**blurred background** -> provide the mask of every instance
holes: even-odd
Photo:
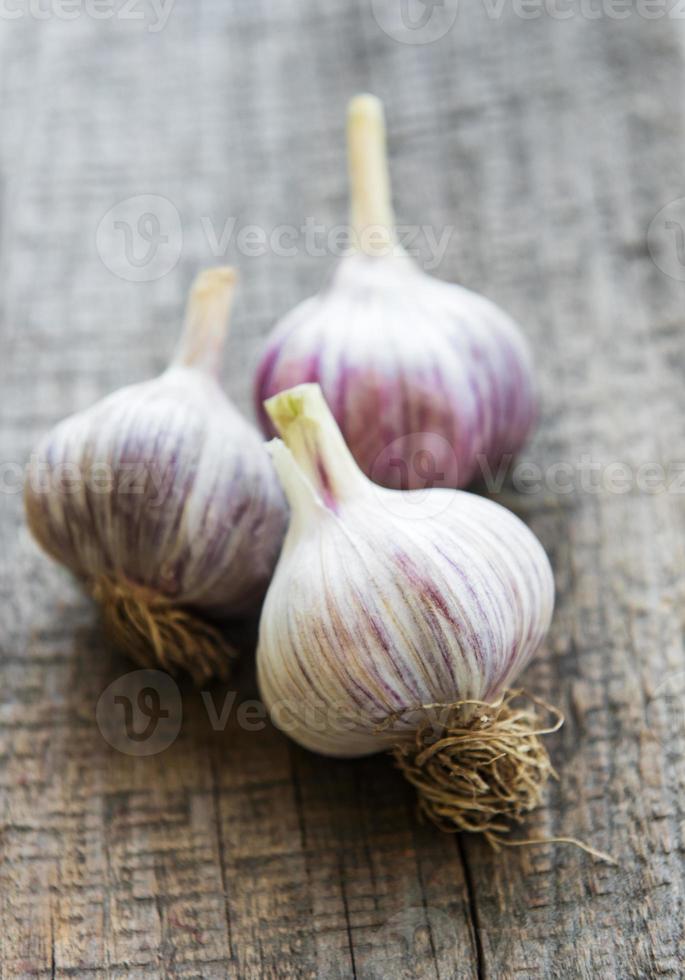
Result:
[[[539,534],[555,566],[559,598],[548,654],[525,673],[526,686],[563,707],[568,721],[553,750],[563,780],[550,789],[548,810],[531,818],[530,834],[575,833],[620,858],[613,870],[562,849],[515,850],[496,857],[480,842],[443,837],[416,823],[411,796],[385,761],[329,762],[297,749],[276,732],[214,731],[199,693],[182,688],[184,725],[174,746],[148,759],[132,758],[106,746],[94,721],[98,697],[129,666],[104,648],[91,604],[28,537],[20,504],[23,465],[36,439],[59,419],[120,386],[161,372],[175,345],[189,284],[201,266],[236,263],[241,279],[223,379],[232,397],[251,414],[251,381],[262,339],[281,315],[320,286],[336,262],[336,228],[347,220],[345,109],[350,95],[368,90],[385,100],[396,215],[400,224],[420,227],[413,245],[424,268],[495,299],[520,322],[535,351],[542,396],[541,423],[523,458],[546,470],[561,460],[583,473],[582,456],[635,469],[650,460],[677,474],[685,457],[683,373],[685,8],[673,0],[445,0],[434,4],[415,0],[288,0],[1,0],[0,15],[0,428],[3,474],[0,508],[1,792],[3,976],[634,977],[679,975],[683,948],[683,733],[680,687],[663,691],[664,678],[683,684],[683,492],[676,481],[656,494],[631,483],[626,493],[546,481],[532,493],[508,483],[500,494]],[[248,665],[242,696],[255,696]]]

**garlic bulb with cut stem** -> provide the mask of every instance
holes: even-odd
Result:
[[[233,269],[220,267],[203,271],[192,286],[182,340],[168,369],[158,378],[121,389],[60,423],[44,438],[31,457],[24,491],[29,528],[42,547],[83,581],[101,605],[105,626],[117,643],[144,667],[158,663],[169,669],[184,668],[199,681],[214,673],[225,674],[233,652],[215,623],[252,613],[261,601],[276,562],[287,520],[287,505],[260,435],[227,399],[217,380],[236,277]]]
[[[464,827],[454,815],[455,771],[466,765],[469,781],[487,783],[488,742],[503,786],[514,816],[538,803],[540,788],[552,768],[538,739],[536,714],[513,705],[508,689],[541,644],[552,619],[554,588],[550,564],[537,538],[516,516],[488,498],[450,489],[403,492],[377,487],[360,472],[317,385],[305,384],[274,396],[265,406],[281,439],[270,444],[274,462],[291,507],[289,531],[262,610],[257,660],[260,691],[275,722],[304,747],[332,756],[362,756],[392,747],[409,778],[418,786],[424,810],[436,821]],[[444,739],[466,730],[466,746],[484,765],[474,775],[470,764],[424,757],[426,713],[432,706],[448,709]],[[481,794],[476,811],[489,812]],[[495,830],[469,825],[465,829]]]
[[[350,102],[348,132],[353,252],[342,259],[330,284],[318,295],[300,304],[277,325],[263,353],[256,377],[255,394],[261,424],[266,434],[274,431],[261,403],[276,393],[303,382],[318,382],[360,468],[376,482],[397,489],[415,489],[429,486],[462,487],[496,469],[518,451],[531,430],[537,411],[530,355],[526,341],[512,319],[490,301],[466,289],[425,275],[397,243],[390,197],[382,103],[370,95],[360,95]]]

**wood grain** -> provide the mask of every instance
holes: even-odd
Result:
[[[0,254],[1,290],[0,699],[0,977],[637,978],[683,975],[685,730],[683,722],[685,513],[682,488],[651,492],[631,477],[626,492],[598,485],[612,463],[682,466],[685,459],[684,285],[658,270],[646,247],[647,226],[661,207],[682,196],[684,30],[679,19],[587,17],[522,19],[508,5],[497,18],[486,3],[463,4],[453,27],[434,44],[402,44],[384,33],[374,15],[384,4],[192,1],[176,4],[163,30],[150,32],[151,12],[142,20],[0,18]],[[18,476],[34,442],[49,425],[114,388],[159,372],[173,348],[186,290],[199,266],[238,261],[243,277],[225,382],[248,412],[250,379],[262,337],[281,314],[319,285],[333,264],[331,255],[241,255],[234,234],[226,250],[211,245],[228,218],[267,229],[311,217],[330,227],[345,219],[344,108],[348,96],[366,88],[386,99],[397,214],[401,221],[453,229],[438,274],[486,293],[518,317],[536,348],[543,399],[541,428],[523,458],[546,474],[537,490],[508,482],[499,496],[528,520],[552,556],[560,597],[547,653],[526,672],[527,687],[563,708],[568,722],[551,744],[560,779],[526,829],[532,835],[576,835],[616,856],[617,870],[561,845],[493,852],[476,839],[442,836],[416,822],[411,793],[385,758],[334,763],[301,751],[268,725],[251,732],[236,707],[256,696],[249,661],[236,681],[237,698],[227,726],[214,730],[206,698],[220,710],[226,691],[181,689],[182,723],[173,744],[153,756],[127,755],[107,745],[95,717],[99,698],[131,665],[105,648],[93,609],[69,578],[33,546],[23,523]],[[179,214],[184,238],[175,268],[154,281],[130,282],[111,273],[96,246],[96,229],[108,210],[127,198],[151,194],[166,197]]]

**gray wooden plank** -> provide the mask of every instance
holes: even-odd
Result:
[[[544,405],[539,432],[524,457],[547,473],[547,483],[534,494],[506,486],[500,497],[529,520],[553,558],[560,597],[547,655],[526,672],[528,687],[563,707],[568,723],[552,745],[561,780],[529,825],[530,834],[576,834],[620,859],[616,871],[559,846],[491,854],[479,841],[441,836],[415,823],[410,794],[384,759],[331,763],[299,750],[274,731],[246,732],[233,717],[224,731],[213,732],[201,694],[182,688],[182,733],[165,752],[145,758],[121,755],[105,743],[94,720],[98,697],[129,665],[104,648],[92,607],[28,539],[17,491],[0,494],[0,642],[3,681],[0,720],[2,976],[209,976],[641,977],[679,975],[683,952],[683,726],[677,686],[683,666],[683,500],[680,492],[585,490],[578,475],[569,494],[555,491],[548,468],[559,462],[605,470],[611,462],[678,464],[683,460],[682,284],[657,269],[646,248],[647,226],[662,206],[683,195],[683,26],[675,19],[521,19],[509,6],[495,19],[485,3],[463,4],[453,27],[434,44],[402,44],[382,31],[378,4],[196,2],[175,5],[163,30],[150,33],[148,20],[0,20],[0,209],[1,453],[6,487],[45,427],[121,384],[159,371],[172,349],[187,287],[198,266],[226,260],[240,263],[243,275],[224,380],[239,404],[250,412],[249,380],[262,337],[280,314],[317,287],[334,263],[330,256],[240,255],[234,235],[224,253],[211,242],[229,218],[267,230],[310,217],[331,226],[345,219],[344,106],[352,93],[366,88],[386,99],[399,219],[453,231],[438,275],[462,281],[499,301],[521,320],[537,351]],[[130,282],[113,275],[96,248],[96,228],[113,206],[150,193],[167,199],[184,233],[175,269],[153,282]],[[240,677],[240,700],[256,696],[248,664]]]

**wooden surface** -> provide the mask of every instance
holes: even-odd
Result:
[[[463,3],[454,27],[433,44],[402,44],[380,29],[385,4],[179,0],[163,30],[149,32],[147,20],[0,18],[1,336],[0,651],[1,977],[494,977],[673,978],[683,974],[685,771],[684,677],[685,503],[682,487],[655,493],[631,478],[626,493],[596,485],[610,463],[680,465],[685,458],[684,284],[657,269],[647,249],[647,227],[660,208],[683,194],[683,21],[664,18],[520,18],[508,5],[497,19],[483,2]],[[256,694],[249,663],[240,674],[236,704],[225,730],[214,730],[204,696],[181,685],[183,719],[177,739],[157,755],[130,755],[108,746],[95,717],[99,698],[131,666],[104,647],[94,610],[65,573],[39,552],[23,525],[18,473],[38,436],[58,419],[118,386],[159,372],[172,350],[187,286],[198,268],[224,259],[206,232],[232,218],[267,229],[311,216],[330,226],[345,220],[344,106],[349,95],[367,88],[386,99],[397,213],[402,221],[454,229],[437,273],[488,294],[518,317],[535,346],[543,395],[542,425],[523,458],[547,471],[546,485],[532,493],[507,485],[500,497],[528,520],[551,554],[558,587],[558,606],[546,654],[526,672],[528,689],[562,706],[568,722],[550,744],[561,779],[525,829],[531,835],[573,834],[617,856],[617,870],[561,845],[493,853],[477,839],[448,837],[416,823],[411,793],[385,758],[334,763],[299,750],[269,726],[256,733],[240,726],[235,707]],[[318,287],[334,260],[309,254],[241,256],[233,236],[224,257],[240,264],[243,276],[225,381],[245,410],[261,338],[280,314]],[[175,269],[154,281],[130,282],[112,272],[118,238],[103,216],[123,199],[152,194],[169,199],[184,235]],[[570,493],[556,487],[548,468],[563,461],[576,469]],[[220,712],[225,689],[208,692]]]

